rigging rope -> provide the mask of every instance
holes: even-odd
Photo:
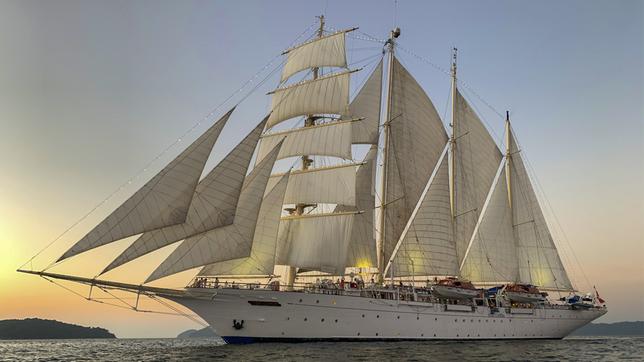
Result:
[[[251,84],[267,69],[278,59],[283,55],[280,53],[274,57],[239,88],[213,109],[204,117],[186,131],[175,141],[164,149],[132,177],[122,184],[114,191],[90,210],[41,249],[33,256],[18,268],[22,268],[29,263],[33,269],[32,261],[79,224],[85,220],[99,208],[104,205],[116,195],[134,181],[138,180],[147,170],[171,149],[175,147],[185,137],[191,133],[204,122],[214,115],[217,111],[238,94],[242,92],[247,86]],[[291,42],[290,47],[313,28],[318,25],[316,21],[310,25]],[[258,84],[236,104],[240,103],[258,88]],[[47,270],[58,263],[54,261],[41,271]],[[272,71],[269,76],[273,74]]]

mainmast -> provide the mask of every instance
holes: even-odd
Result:
[[[451,89],[452,106],[451,115],[451,124],[450,149],[451,156],[450,159],[450,167],[451,171],[449,174],[450,205],[451,206],[452,218],[456,218],[455,181],[455,167],[456,163],[455,161],[456,135],[455,137],[456,129],[456,119],[455,115],[456,111],[456,104],[455,104],[457,88],[457,80],[456,76],[457,66],[456,62],[457,60],[457,48],[453,48],[451,70],[451,82],[452,80]]]
[[[388,165],[387,160],[388,156],[390,137],[389,138],[390,126],[393,80],[393,64],[394,58],[395,40],[400,34],[400,29],[396,28],[391,31],[390,36],[387,42],[388,50],[387,94],[387,100],[383,128],[383,167],[381,177],[381,197],[379,221],[379,241],[377,245],[378,266],[380,283],[384,279],[385,260],[385,229],[386,219],[385,210],[387,203],[387,171]]]
[[[306,207],[316,206],[314,204],[299,203],[295,205],[295,209],[286,209],[293,215],[303,215]],[[289,266],[287,272],[287,287],[292,287],[296,277],[297,271],[295,266]],[[323,38],[324,33],[325,18],[323,14],[317,17],[319,20],[319,27],[317,33],[317,38]],[[304,155],[301,157],[302,163],[302,170],[307,170],[313,162],[313,160],[310,155]],[[308,114],[304,123],[304,127],[310,127],[315,126],[317,117],[312,114]],[[318,79],[319,75],[319,67],[315,67],[312,69],[313,73],[313,79]]]

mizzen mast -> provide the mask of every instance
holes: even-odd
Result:
[[[511,167],[512,158],[511,141],[511,129],[509,115],[509,111],[506,111],[506,117],[505,126],[506,128],[505,133],[506,137],[505,141],[506,149],[506,158],[505,162],[506,174],[506,178],[508,197],[508,203],[510,208],[512,208],[512,198]]]

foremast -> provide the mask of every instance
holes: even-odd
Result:
[[[286,272],[287,288],[292,288],[294,284],[297,273],[297,268],[294,266],[288,266]],[[286,209],[290,214],[299,216],[304,214],[306,207],[315,207],[315,204],[301,203],[296,204],[294,209]],[[317,38],[319,39],[323,37],[324,33],[325,19],[324,14],[317,17],[319,20],[319,25],[317,33]],[[308,170],[310,165],[314,162],[310,155],[301,156],[302,165],[301,170]],[[312,114],[308,114],[304,122],[304,127],[311,127],[315,126],[317,117]],[[314,67],[312,70],[314,80],[319,78],[319,67]]]
[[[388,157],[390,137],[389,138],[391,115],[392,92],[393,86],[393,65],[395,45],[395,41],[400,34],[400,28],[395,28],[390,32],[390,36],[387,42],[388,58],[387,85],[387,99],[382,130],[383,134],[383,150],[381,180],[381,186],[380,209],[378,227],[378,231],[379,239],[377,245],[378,269],[379,282],[384,281],[385,263],[385,237],[386,217],[385,210],[387,206],[387,187]]]

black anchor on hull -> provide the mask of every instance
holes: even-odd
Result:
[[[239,330],[243,328],[244,326],[244,320],[240,320],[238,323],[236,319],[234,319],[233,322],[233,328],[236,328],[234,329]]]

